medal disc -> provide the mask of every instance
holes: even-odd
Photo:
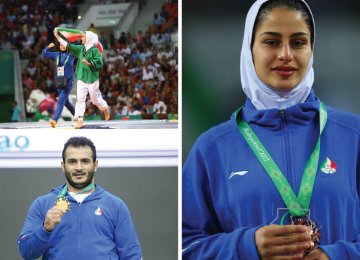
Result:
[[[298,217],[290,216],[290,223],[293,225],[303,225],[308,226],[312,229],[313,233],[312,232],[311,238],[314,244],[315,245],[308,248],[310,249],[305,250],[305,255],[309,254],[313,249],[317,248],[320,242],[320,233],[319,229],[316,225],[315,222],[311,221],[307,216]]]
[[[70,204],[68,200],[64,197],[58,197],[55,202],[55,206],[58,208],[62,209],[66,212],[70,210]]]

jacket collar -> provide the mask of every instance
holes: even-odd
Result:
[[[242,110],[238,116],[241,116],[243,120],[250,124],[256,124],[260,126],[273,128],[277,129],[281,127],[281,110],[285,115],[287,123],[300,126],[312,123],[314,118],[318,117],[320,105],[320,100],[315,95],[312,89],[309,95],[304,103],[300,103],[298,104],[282,110],[276,109],[271,109],[257,110],[254,105],[248,97]],[[232,119],[236,122],[235,116],[233,115]]]
[[[96,184],[95,185],[95,189],[92,193],[91,196],[87,197],[86,201],[91,200],[95,200],[100,198],[101,194],[105,191],[100,185]],[[57,187],[52,189],[52,193],[53,193],[57,196],[61,190],[65,187],[66,184],[63,184]],[[71,196],[67,198],[72,201],[75,201]],[[67,195],[65,196],[68,196],[68,192]]]

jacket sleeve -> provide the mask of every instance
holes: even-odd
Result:
[[[330,258],[331,259],[343,259],[345,260],[360,259],[360,234],[355,241],[351,242],[342,240],[338,241],[333,244],[330,245],[320,246],[321,249],[326,252],[326,253]]]
[[[117,221],[115,229],[115,238],[116,248],[120,259],[127,259],[138,260],[142,259],[142,254],[140,244],[136,232],[135,228],[133,223],[128,209],[122,200],[118,210],[117,217]]]
[[[94,71],[98,71],[102,68],[103,64],[102,56],[96,47],[95,46],[92,50],[92,56],[89,60],[87,57],[87,61],[91,63],[93,65],[89,67]]]
[[[224,232],[216,211],[212,201],[211,192],[209,188],[209,181],[204,158],[200,151],[195,144],[183,168],[182,189],[182,247],[182,253],[183,259],[259,259],[256,247],[254,234],[258,227],[242,227],[235,229],[230,232]]]
[[[73,55],[77,57],[78,57],[82,50],[83,50],[84,46],[82,45],[77,45],[69,43],[67,47],[69,52]]]
[[[49,48],[47,47],[45,47],[42,51],[41,55],[43,56],[41,57],[47,58],[51,58],[56,59],[58,56],[58,52],[48,52]]]
[[[29,210],[23,227],[20,235],[17,241],[17,243],[20,253],[24,259],[35,259],[41,256],[46,251],[50,244],[50,237],[51,233],[46,231],[42,224],[44,220],[40,212],[40,205],[38,200],[34,201]]]

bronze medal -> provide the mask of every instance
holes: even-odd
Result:
[[[70,210],[70,204],[68,200],[64,197],[58,197],[55,202],[55,207],[62,209],[66,212]]]
[[[305,255],[309,254],[313,249],[317,248],[320,242],[320,231],[318,227],[316,226],[315,222],[311,221],[307,216],[296,217],[294,216],[290,216],[290,223],[293,225],[303,225],[307,226],[311,228],[313,232],[311,236],[311,238],[314,244],[315,245],[308,248],[310,249],[305,250]]]

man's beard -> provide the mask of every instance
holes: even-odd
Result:
[[[86,180],[83,182],[77,183],[79,182],[75,182],[72,180],[71,173],[70,173],[65,170],[65,176],[68,182],[68,184],[74,188],[79,189],[83,189],[89,185],[90,185],[94,176],[94,170],[88,172]]]

